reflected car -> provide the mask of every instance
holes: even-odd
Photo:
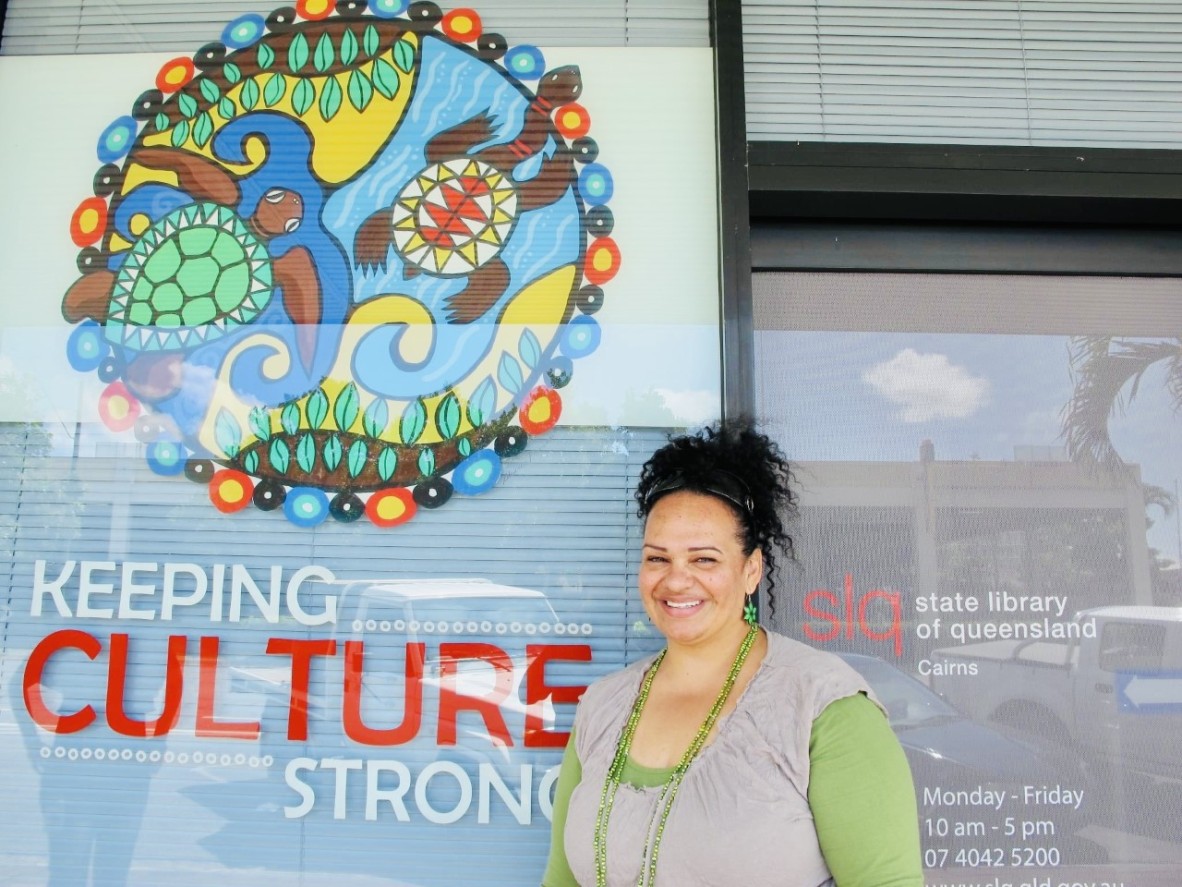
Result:
[[[922,683],[881,659],[865,655],[844,653],[839,656],[863,676],[888,712],[889,721],[908,759],[915,785],[927,867],[998,865],[1027,865],[1027,856],[1045,865],[1103,862],[1104,849],[1076,834],[1090,822],[1090,792],[1084,770],[1066,751],[972,721]],[[1071,803],[1049,803],[1067,797]]]

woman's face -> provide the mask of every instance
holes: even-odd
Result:
[[[661,497],[653,507],[646,522],[639,581],[642,602],[650,618],[670,643],[696,645],[717,641],[730,645],[747,630],[741,616],[746,596],[757,588],[762,569],[762,555],[758,549],[745,556],[739,538],[740,525],[730,507],[715,497],[681,490]]]

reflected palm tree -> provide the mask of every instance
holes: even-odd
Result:
[[[1070,344],[1070,369],[1074,387],[1072,395],[1062,412],[1062,435],[1072,460],[1092,462],[1117,471],[1126,464],[1109,436],[1109,420],[1114,415],[1122,415],[1136,397],[1146,374],[1152,368],[1162,365],[1166,374],[1165,383],[1176,410],[1182,410],[1182,337],[1163,338],[1154,340],[1104,336],[1072,337]],[[1146,503],[1162,505],[1172,499],[1165,491],[1157,490],[1156,501]]]

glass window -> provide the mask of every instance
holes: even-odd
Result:
[[[1175,279],[1003,275],[793,272],[755,276],[757,408],[796,465],[800,491],[798,563],[784,568],[772,623],[791,635],[848,657],[880,696],[913,767],[927,869],[955,880],[984,866],[1003,883],[1174,882],[1182,875],[1173,811],[1182,803],[1182,700],[1169,639],[1178,637],[1182,541],[1177,504],[1182,473],[1178,330],[1182,325],[1182,282]]]

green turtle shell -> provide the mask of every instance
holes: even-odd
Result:
[[[106,326],[107,338],[136,352],[183,351],[227,334],[235,328],[252,321],[266,307],[273,294],[272,260],[265,246],[231,208],[211,203],[197,203],[176,209],[149,227],[132,247],[116,276]]]

